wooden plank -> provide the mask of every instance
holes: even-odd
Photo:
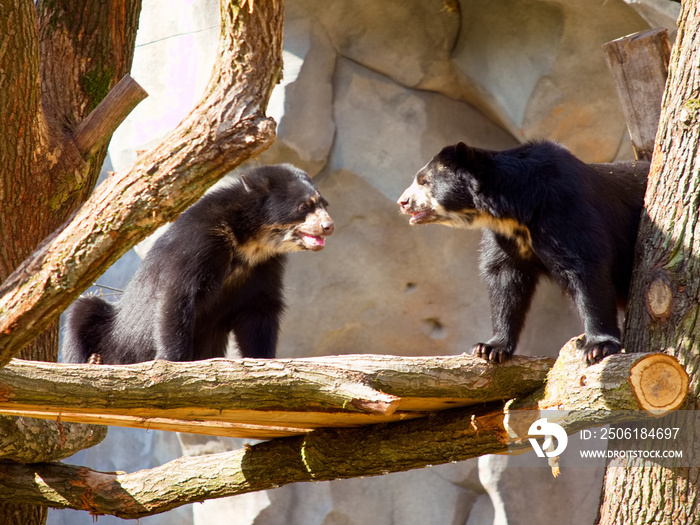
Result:
[[[650,160],[653,152],[655,137],[661,110],[661,104],[667,77],[671,49],[667,29],[656,28],[631,35],[603,44],[604,55],[615,84],[637,159]]]

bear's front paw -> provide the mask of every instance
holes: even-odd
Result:
[[[478,343],[472,347],[472,355],[482,358],[495,363],[500,363],[504,362],[512,357],[514,351],[505,346],[497,345],[493,345],[486,343]]]
[[[621,352],[622,348],[621,344],[616,341],[604,341],[584,346],[584,353],[586,364],[590,366],[601,361],[606,357]]]
[[[98,365],[102,365],[103,363],[103,359],[101,354],[97,353],[92,353],[89,357],[87,363],[92,365],[94,364]]]

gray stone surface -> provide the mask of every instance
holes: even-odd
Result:
[[[433,226],[411,228],[394,203],[415,172],[446,144],[462,140],[476,146],[500,149],[540,136],[559,140],[589,162],[632,156],[623,119],[600,49],[602,43],[648,27],[646,20],[672,25],[675,5],[662,0],[629,1],[615,0],[505,0],[497,3],[484,0],[286,0],[284,82],[276,89],[268,111],[279,122],[277,143],[257,159],[257,163],[292,162],[309,171],[330,203],[337,230],[322,252],[291,255],[286,281],[288,305],[278,353],[281,357],[358,353],[415,355],[460,353],[490,334],[488,304],[477,268],[480,233]],[[151,524],[359,525],[400,523],[467,525],[533,523],[591,524],[600,488],[602,468],[564,470],[556,481],[547,468],[520,468],[508,457],[489,457],[375,478],[291,485],[260,493],[211,501],[139,521]],[[152,95],[133,112],[111,141],[110,154],[116,170],[126,167],[139,151],[159,140],[188,113],[204,88],[216,55],[218,1],[145,1],[132,74]],[[242,441],[113,429],[104,443],[70,460],[98,469],[131,471],[160,464],[180,454],[199,454],[243,446]],[[554,356],[564,341],[582,331],[575,310],[557,288],[545,283],[538,292],[518,352]],[[88,514],[50,511],[51,525],[89,523]],[[133,254],[120,263],[119,282],[137,265]],[[99,522],[116,523],[105,516]]]
[[[680,2],[676,2],[665,0],[624,0],[626,4],[633,8],[652,28],[659,27],[666,27],[669,31],[669,35],[673,41],[677,32],[676,22],[680,13]]]
[[[567,468],[565,460],[561,464],[561,474],[556,479],[548,467],[516,466],[524,459],[498,455],[491,455],[478,458],[479,479],[486,491],[494,510],[492,525],[530,525],[534,523],[561,524],[593,524],[597,515],[603,474],[605,470],[603,461],[592,461],[590,466],[584,467]],[[466,525],[475,525],[483,522],[469,521]],[[534,453],[530,452],[530,456],[534,457]]]
[[[526,140],[546,136],[564,143],[588,162],[603,162],[615,157],[622,142],[627,140],[626,129],[600,47],[606,42],[648,27],[646,23],[622,2],[601,2],[593,0],[543,2],[512,0],[494,3],[486,0],[475,0],[463,4],[463,30],[455,51],[455,61],[460,71],[476,84],[488,107],[511,133]]]

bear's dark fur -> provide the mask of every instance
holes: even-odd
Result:
[[[471,148],[462,143],[446,147],[418,172],[412,184],[397,201],[403,212],[411,215],[410,224],[436,223],[457,227],[485,229],[480,264],[489,291],[494,335],[488,342],[474,345],[473,354],[497,362],[505,361],[514,353],[538,280],[543,276],[548,276],[570,293],[578,309],[585,328],[585,358],[589,365],[621,350],[621,335],[617,319],[617,308],[626,305],[632,271],[634,246],[643,203],[649,164],[643,161],[608,164],[585,164],[560,145],[549,141],[533,142],[501,152]]]
[[[243,356],[257,358],[270,358],[275,356],[279,325],[283,309],[283,275],[286,253],[305,250],[321,251],[325,243],[323,236],[333,234],[334,224],[326,209],[327,203],[306,173],[290,165],[260,167],[246,173],[233,185],[209,193],[181,215],[156,242],[117,303],[110,303],[97,296],[80,297],[69,310],[63,353],[65,362],[86,362],[92,354],[100,354],[103,363],[122,364],[158,359],[188,361],[224,356],[231,331]]]

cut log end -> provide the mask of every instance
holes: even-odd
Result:
[[[662,415],[678,408],[684,403],[688,392],[689,379],[687,373],[677,360],[667,354],[652,354],[634,363],[630,370],[629,382],[641,408],[654,415]]]

